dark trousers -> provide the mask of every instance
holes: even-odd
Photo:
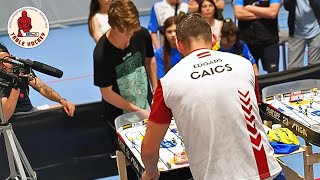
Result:
[[[263,70],[267,71],[268,73],[277,72],[279,71],[279,44],[277,43],[269,45],[256,45],[248,44],[249,49],[253,56],[256,61],[256,62],[258,66],[258,62],[260,58],[263,67]]]

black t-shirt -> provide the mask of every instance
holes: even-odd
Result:
[[[28,79],[24,79],[23,87],[20,87],[20,92],[19,96],[15,110],[15,113],[20,112],[26,112],[30,111],[33,107],[33,106],[30,100],[29,95],[29,90]],[[10,87],[8,87],[3,89],[3,93],[2,96],[8,98],[10,95],[12,88]],[[35,73],[31,70],[32,77],[37,77]]]
[[[94,85],[102,88],[104,87],[113,86],[113,91],[114,91],[130,102],[144,109],[150,109],[149,105],[151,100],[151,95],[152,95],[148,79],[145,67],[145,59],[153,57],[154,55],[151,38],[149,33],[143,26],[139,31],[135,32],[130,41],[130,45],[124,50],[119,49],[110,43],[104,34],[98,42],[94,50]],[[110,104],[102,99],[106,110],[105,115],[107,120],[113,124],[116,117],[121,115],[126,112]]]
[[[257,45],[266,45],[266,46],[271,44],[278,43],[279,39],[278,32],[278,18],[272,19],[268,19],[263,18],[259,19],[246,21],[242,20],[239,20],[238,25],[238,26],[240,33],[240,38],[245,41],[248,45],[252,46]],[[244,6],[247,5],[251,5],[255,3],[255,6],[264,7],[269,7],[270,5],[270,0],[265,1],[251,0],[244,0]]]
[[[33,107],[33,105],[31,103],[29,96],[29,87],[25,87],[27,88],[20,89],[20,93],[19,96],[15,110],[15,112],[26,112],[30,111]],[[3,89],[3,97],[7,97],[8,98],[12,89],[8,87]]]

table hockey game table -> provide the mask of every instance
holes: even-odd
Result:
[[[301,137],[306,141],[306,146],[304,146],[304,159],[305,179],[309,180],[314,179],[313,170],[313,164],[320,162],[320,153],[313,153],[311,144],[318,146],[320,146],[320,80],[310,79],[302,80],[278,84],[266,87],[262,89],[262,102],[260,106],[260,112],[273,121],[273,123],[281,124],[281,126],[289,129]]]
[[[117,159],[119,174],[121,179],[125,179],[125,161],[131,165],[135,171],[138,177],[142,177],[141,176],[144,170],[144,166],[141,157],[141,144],[145,134],[146,126],[148,122],[147,117],[143,117],[139,112],[134,112],[119,116],[115,121],[115,125],[117,134],[117,142],[122,152],[117,152]],[[189,167],[187,155],[185,151],[184,145],[181,137],[178,131],[174,120],[172,120],[170,124],[167,132],[160,146],[158,166],[161,175],[159,179],[192,179],[192,176]]]

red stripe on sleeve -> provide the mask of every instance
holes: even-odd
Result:
[[[260,97],[260,91],[257,79],[257,77],[255,77],[255,91],[257,102],[259,105],[261,102],[261,97],[260,99],[261,95]]]
[[[158,85],[154,95],[153,98],[153,103],[151,107],[151,112],[149,118],[149,120],[155,123],[162,124],[169,124],[171,121],[172,117],[172,113],[171,109],[167,107],[164,100],[162,86],[160,81],[158,81]]]

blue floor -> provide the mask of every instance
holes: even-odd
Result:
[[[101,96],[98,88],[93,85],[93,55],[92,55],[95,44],[88,32],[88,28],[86,24],[69,26],[63,28],[53,29],[50,30],[49,35],[43,44],[33,49],[26,49],[18,47],[12,42],[8,36],[0,36],[0,42],[4,43],[9,49],[11,54],[20,57],[39,61],[47,64],[62,70],[64,73],[63,77],[59,79],[40,73],[36,73],[40,78],[58,92],[63,97],[77,104],[81,104],[85,103],[94,102],[101,100]],[[303,175],[303,164],[302,153],[295,155],[281,158],[288,166],[295,170],[298,174]],[[46,104],[52,105],[53,103],[41,96],[38,92],[31,90],[30,95],[34,106],[38,106]],[[287,13],[282,7],[279,17],[279,25],[280,29],[285,30],[287,29]],[[224,17],[234,17],[232,8],[230,4],[227,4],[224,12]],[[146,27],[149,20],[149,16],[144,16],[140,18],[142,26]],[[316,164],[314,167],[315,177],[320,177],[320,164]],[[112,180],[119,179],[118,175],[113,177],[104,178],[103,180]],[[280,71],[283,71],[282,56],[280,53]],[[316,152],[320,151],[319,147],[314,147],[314,151]],[[266,74],[263,70],[259,69],[260,74]],[[300,143],[304,143],[302,139]]]

